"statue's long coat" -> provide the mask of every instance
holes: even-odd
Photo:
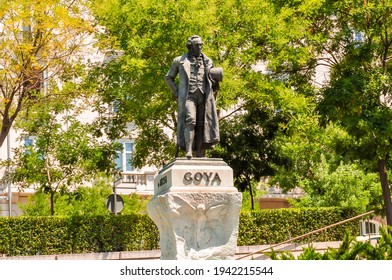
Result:
[[[190,62],[188,58],[188,53],[175,58],[165,78],[166,83],[170,88],[173,94],[178,100],[178,115],[177,138],[177,144],[181,149],[185,150],[185,139],[184,135],[185,123],[185,104],[189,90],[190,70]],[[207,88],[205,94],[205,110],[204,123],[203,148],[205,149],[209,148],[218,142],[219,142],[219,126],[215,100],[212,88],[213,81],[210,79],[209,72],[213,65],[212,60],[203,54],[202,53],[207,80]],[[178,73],[179,77],[179,83],[177,87],[175,80]]]

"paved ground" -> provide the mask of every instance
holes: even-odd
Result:
[[[160,250],[150,250],[148,251],[132,251],[112,252],[96,253],[76,254],[42,255],[29,256],[11,257],[0,257],[0,260],[158,260],[160,257]],[[265,253],[271,252],[271,245],[263,245],[259,246],[243,246],[237,247],[237,252],[234,259],[243,260],[249,260],[254,259],[261,260],[268,259],[268,257]],[[286,244],[274,248],[275,251],[289,251],[295,256],[299,255],[302,251],[302,248],[307,247],[309,244]],[[321,242],[312,244],[316,249],[316,251],[323,252],[329,247],[336,248],[340,245],[340,242]]]

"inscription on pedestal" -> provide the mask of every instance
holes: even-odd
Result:
[[[220,184],[221,180],[218,173],[216,172],[197,172],[193,174],[192,172],[186,172],[184,176],[184,180],[186,183],[190,183],[199,184],[203,181],[204,182],[207,184],[213,183]]]
[[[148,204],[148,213],[159,229],[160,235],[161,259],[171,260],[178,259],[233,259],[236,249],[238,230],[239,214],[243,197],[233,185],[233,170],[221,159],[210,159],[206,158],[188,159],[176,158],[159,172],[154,181],[154,196]]]
[[[224,260],[233,259],[236,251],[238,231],[239,215],[242,197],[241,193],[194,193],[167,193],[163,195],[156,196],[148,203],[148,211],[151,218],[156,224],[160,232],[161,259],[169,260],[180,259],[196,260],[201,259],[208,260],[206,259]]]
[[[186,159],[176,159],[163,168],[158,174],[155,180],[155,194],[159,194],[170,190],[168,189],[175,188],[178,192],[178,188],[186,188],[184,192],[193,187],[197,188],[201,187],[206,188],[222,187],[229,188],[234,188],[233,181],[233,171],[223,160],[215,159],[213,160],[205,158],[203,159],[194,159],[190,160]]]
[[[163,176],[162,179],[161,177],[158,183],[158,188],[163,187],[166,185],[168,181],[167,180],[167,176]]]

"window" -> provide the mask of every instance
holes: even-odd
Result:
[[[127,140],[122,140],[124,141],[119,141],[122,145],[122,150],[117,151],[117,156],[115,159],[116,168],[121,171],[133,171],[134,169],[132,165],[133,151],[134,144],[133,141]]]
[[[364,37],[362,32],[354,32],[354,41],[357,42],[362,42],[364,41]]]
[[[365,225],[366,229],[366,233],[374,234],[378,233],[376,231],[376,225],[374,223],[370,222],[366,222]]]
[[[27,155],[32,155],[32,152],[37,153],[38,153],[38,159],[42,160],[45,158],[43,152],[38,150],[36,145],[37,137],[35,136],[24,136],[23,139],[24,153]]]
[[[23,139],[25,148],[27,148],[31,146],[33,146],[34,142],[34,139],[30,137],[27,137]]]
[[[379,234],[379,226],[378,222],[374,221],[361,221],[360,226],[360,234],[363,235],[375,234]]]
[[[26,154],[30,155],[31,153],[30,147],[33,148],[35,144],[35,138],[30,136],[25,136],[27,137],[23,137],[23,142],[25,154]]]
[[[354,31],[353,32],[352,37],[353,43],[355,47],[359,47],[363,42],[364,44],[365,39],[364,34],[362,32]]]

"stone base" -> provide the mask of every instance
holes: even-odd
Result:
[[[186,158],[177,158],[165,166],[160,170],[154,181],[154,194],[157,195],[161,193],[172,192],[192,192],[196,191],[215,192],[237,192],[238,190],[234,187],[233,178],[233,171],[222,159],[198,158],[193,158],[190,160]]]
[[[241,193],[202,193],[204,192],[194,193],[189,192],[185,193],[167,193],[163,195],[156,196],[148,203],[148,212],[151,218],[158,227],[160,234],[161,259],[169,260],[182,259],[215,259],[220,260],[229,259],[233,259],[236,252],[238,229],[238,224],[239,212],[241,207],[242,197]]]
[[[235,254],[237,243],[239,215],[242,202],[242,196],[233,185],[233,176],[232,169],[221,159],[196,158],[189,160],[185,158],[177,158],[162,169],[154,180],[154,196],[148,204],[148,213],[159,229],[160,235],[161,259],[171,260],[180,259],[233,259]]]

